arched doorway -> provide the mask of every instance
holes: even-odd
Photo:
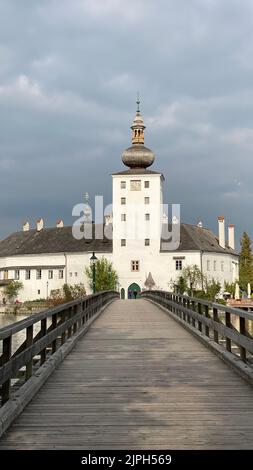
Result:
[[[120,298],[123,299],[125,299],[125,289],[123,288],[121,288],[120,294]]]
[[[132,283],[128,288],[128,299],[135,299],[135,294],[134,296],[135,291],[137,293],[136,298],[139,298],[140,296],[141,289],[139,285],[136,283]]]

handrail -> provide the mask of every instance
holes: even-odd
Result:
[[[66,308],[72,307],[79,304],[82,301],[88,302],[90,298],[95,298],[104,294],[112,291],[105,291],[105,292],[88,295],[81,299],[71,301],[52,308],[47,309],[40,312],[29,315],[29,317],[16,322],[10,325],[0,328],[0,341],[11,334],[14,334],[33,324],[37,323],[37,322],[50,317],[54,314],[62,312],[63,306]]]
[[[20,374],[23,367],[25,367],[25,381],[27,381],[32,377],[34,368],[34,357],[40,355],[40,366],[46,362],[47,358],[52,356],[63,344],[79,330],[84,327],[95,314],[104,306],[109,302],[119,297],[118,292],[112,291],[106,291],[75,300],[30,316],[27,318],[0,329],[0,347],[2,345],[2,354],[0,357],[0,367],[1,405],[7,402],[10,397],[12,380],[17,378]],[[25,332],[26,338],[25,340],[14,353],[13,349],[13,335],[22,331]],[[39,325],[39,331],[34,337],[34,326]]]
[[[179,318],[184,323],[197,330],[210,340],[210,339],[227,351],[251,366],[253,362],[253,337],[249,330],[249,322],[253,326],[253,314],[239,309],[201,299],[196,298],[164,291],[155,291],[151,290],[142,292],[142,297],[149,299],[161,305]],[[238,330],[232,323],[232,315],[238,317],[239,323]]]

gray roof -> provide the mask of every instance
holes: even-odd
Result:
[[[181,223],[180,228],[180,243],[179,248],[175,251],[200,251],[220,253],[228,253],[236,255],[238,254],[236,251],[226,246],[225,250],[219,245],[219,241],[217,236],[210,230],[206,228],[200,227],[194,225],[186,224]],[[168,251],[166,248],[166,243],[162,239],[161,246],[161,251]],[[168,225],[168,230],[171,231],[171,224]]]
[[[161,172],[150,170],[149,170],[142,168],[132,168],[134,169],[123,170],[119,172],[113,173],[113,175],[138,175],[159,174],[163,176]]]
[[[34,229],[27,231],[21,231],[12,234],[0,242],[0,257],[30,254],[83,252],[112,253],[112,240],[108,240],[105,236],[102,240],[95,240],[95,226],[93,223],[93,240],[82,239],[78,240],[73,237],[72,232],[72,227],[68,226],[61,228],[49,228],[38,231]],[[201,228],[193,225],[181,224],[180,229],[180,244],[177,252],[184,251],[199,251],[223,253],[238,254],[235,251],[227,247],[223,250],[219,245],[217,236],[211,231],[205,228]],[[163,240],[161,243],[161,251],[164,252],[168,251]],[[111,224],[105,227],[111,233]],[[101,224],[98,228],[102,229],[104,228]],[[171,231],[171,225],[167,227]]]
[[[14,233],[2,241],[0,243],[0,257],[7,256],[11,256],[29,254],[56,253],[73,252],[90,252],[94,251],[99,252],[112,252],[112,241],[105,238],[102,240],[95,240],[95,234],[92,240],[87,240],[83,238],[80,240],[75,239],[72,234],[72,225],[60,228],[49,228],[38,231],[34,229],[27,231],[22,231]],[[93,225],[93,235],[94,233],[94,223]]]

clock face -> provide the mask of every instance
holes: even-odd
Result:
[[[131,180],[130,185],[131,190],[134,191],[140,191],[141,189],[141,180]]]

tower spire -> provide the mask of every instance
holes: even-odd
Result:
[[[123,163],[131,169],[140,169],[144,170],[148,167],[153,164],[155,157],[154,153],[151,150],[144,146],[144,133],[145,127],[142,115],[141,116],[139,104],[140,106],[139,91],[137,94],[137,109],[136,114],[131,127],[132,133],[132,146],[125,150],[122,155],[122,159]]]
[[[134,119],[133,123],[131,127],[132,131],[132,145],[136,144],[143,145],[144,143],[144,133],[145,127],[143,119],[140,112],[140,103],[139,92],[137,92],[137,102],[136,100],[137,108],[136,115]]]
[[[140,106],[139,108],[140,103],[139,90],[137,93],[137,102],[136,100],[137,108],[137,113],[140,113]]]

